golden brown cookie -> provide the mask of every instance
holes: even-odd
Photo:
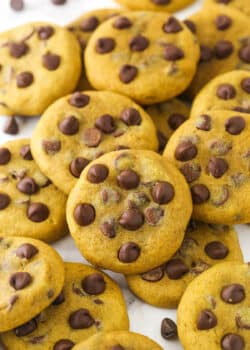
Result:
[[[186,7],[195,1],[196,0],[134,0],[136,1],[130,0],[115,0],[119,3],[133,10],[144,10],[155,11],[172,13],[182,9]]]
[[[211,5],[216,5],[232,7],[236,9],[241,11],[247,15],[250,15],[250,4],[249,0],[205,0],[205,4],[204,5],[209,7]]]

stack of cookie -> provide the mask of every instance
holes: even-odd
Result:
[[[250,222],[248,201],[250,197],[250,120],[250,54],[249,3],[242,1],[206,1],[204,9],[182,22],[171,13],[189,4],[191,0],[148,0],[140,1],[118,0],[129,9],[102,9],[84,15],[64,28],[48,23],[31,23],[0,34],[0,113],[12,117],[41,115],[31,138],[11,141],[0,147],[0,256],[3,291],[0,295],[0,330],[3,349],[29,350],[161,350],[159,346],[147,337],[130,332],[126,307],[120,287],[100,269],[105,269],[124,274],[131,291],[145,302],[161,308],[178,308],[178,331],[181,342],[187,350],[248,350],[250,339],[250,268],[244,262],[234,225]],[[78,263],[64,263],[55,251],[46,244],[60,239],[70,233],[81,253],[95,268]],[[161,334],[167,339],[176,335],[175,324],[164,320]],[[230,314],[225,320],[220,319],[225,311]]]

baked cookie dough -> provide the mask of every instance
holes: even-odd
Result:
[[[181,246],[175,255],[165,264],[155,269],[139,275],[135,275],[127,276],[127,280],[129,287],[133,293],[146,302],[158,307],[173,308],[177,307],[186,288],[194,278],[202,273],[213,265],[226,261],[230,261],[243,262],[243,258],[237,235],[233,227],[218,225],[205,224],[200,222],[191,221],[188,227],[185,237]]]
[[[71,263],[65,263],[65,282],[63,290],[53,304],[27,323],[9,332],[3,333],[1,336],[3,342],[7,349],[24,350],[70,350],[76,344],[99,332],[119,330],[128,330],[129,325],[125,302],[120,289],[113,280],[103,273],[83,264]]]
[[[249,0],[205,0],[205,4],[204,5],[208,6],[208,9],[210,5],[225,5],[223,6],[229,5],[227,6],[232,7],[239,10],[248,15],[250,15],[250,4]]]
[[[80,48],[78,43],[74,36],[67,30],[53,24],[45,23],[29,23],[0,34],[0,114],[11,115],[33,116],[41,114],[50,104],[60,97],[72,92],[76,86],[81,72],[81,61]]]
[[[58,239],[62,237],[68,232],[67,228],[65,215],[66,197],[62,192],[57,189],[41,171],[33,159],[29,145],[30,139],[18,139],[6,143],[0,147],[0,236],[22,236],[34,238],[50,242]]]
[[[49,107],[40,120],[33,134],[31,144],[32,152],[41,169],[53,182],[56,186],[68,194],[76,182],[85,166],[91,161],[108,152],[126,148],[158,150],[158,142],[155,128],[151,119],[143,109],[126,97],[110,92],[99,92],[89,91],[84,93],[77,92],[70,96],[67,96],[57,101]]]
[[[179,99],[174,99],[146,107],[145,109],[152,119],[157,129],[157,134],[159,143],[159,147],[158,151],[161,153],[164,149],[168,140],[175,130],[189,118],[190,109],[188,105],[183,102]]]
[[[185,230],[191,215],[192,208],[190,192],[183,176],[161,156],[151,151],[128,150],[109,153],[92,162],[84,170],[79,180],[70,194],[67,204],[67,219],[71,233],[79,249],[86,259],[96,266],[127,274],[140,273],[158,266],[168,260],[179,247],[183,239]]]
[[[199,58],[199,48],[196,39],[187,27],[175,18],[164,13],[142,12],[125,12],[120,16],[113,18],[100,25],[91,37],[85,51],[85,58],[86,72],[89,80],[93,87],[99,90],[109,90],[121,93],[130,97],[139,103],[146,105],[164,101],[176,96],[185,90],[190,83],[195,73],[197,62]]]
[[[78,344],[71,350],[127,350],[125,349],[134,350],[164,350],[152,340],[140,334],[130,332],[126,331],[115,331],[117,332],[102,333],[94,336],[90,338],[86,341]]]
[[[143,10],[156,11],[163,12],[165,11],[169,13],[175,12],[182,9],[186,7],[195,1],[196,0],[135,0],[137,1],[129,0],[115,0],[122,5],[123,5],[132,10]]]
[[[241,70],[235,70],[218,76],[212,80],[206,85],[204,87],[196,97],[192,105],[191,113],[191,117],[196,117],[202,114],[204,110],[208,111],[209,110],[218,109],[233,110],[242,112],[246,113],[250,113],[250,72]]]
[[[191,84],[187,91],[187,95],[192,99],[200,91],[202,87],[215,77],[220,74],[234,70],[250,70],[250,36],[249,17],[238,11],[228,7],[222,6],[212,6],[208,8],[206,7],[189,18],[189,27],[191,22],[192,29],[196,35],[200,44],[201,51],[200,60],[197,71]]]
[[[183,124],[170,139],[164,151],[164,155],[169,162],[178,167],[185,177],[190,187],[194,205],[193,218],[204,222],[231,225],[238,223],[246,223],[250,222],[250,213],[248,203],[248,197],[250,190],[250,168],[249,157],[250,141],[249,137],[250,129],[250,122],[249,115],[235,111],[217,110],[212,110],[203,113],[196,118],[193,118]]]
[[[1,282],[0,299],[0,332],[8,331],[28,321],[30,317],[34,317],[44,309],[50,305],[60,292],[63,286],[64,280],[64,265],[59,255],[51,247],[40,241],[28,238],[12,237],[0,238],[0,262],[1,266],[0,275]],[[14,346],[9,348],[17,350]]]
[[[249,316],[250,310],[249,306],[250,298],[250,269],[249,264],[243,264],[229,262],[221,264],[218,264],[202,274],[189,285],[182,299],[178,309],[178,332],[180,340],[185,349],[200,350],[249,350],[250,346],[250,323]]]

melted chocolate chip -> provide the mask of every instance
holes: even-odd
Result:
[[[21,290],[28,286],[32,282],[32,278],[30,274],[26,272],[18,272],[11,275],[9,281],[10,286],[11,286],[16,290]]]
[[[222,289],[221,293],[221,297],[224,302],[231,304],[237,304],[241,302],[245,299],[245,290],[243,286],[239,284],[232,284],[227,286],[226,286]]]
[[[131,189],[137,188],[140,182],[140,178],[138,174],[134,171],[130,169],[122,171],[119,175],[118,174],[117,180],[120,187],[128,190]]]
[[[198,120],[196,122],[196,128],[200,130],[206,131],[210,131],[211,129],[211,117],[208,115],[204,114],[200,116],[199,116]]]
[[[61,304],[65,301],[65,299],[63,291],[62,291],[53,302],[52,305],[57,306]]]
[[[58,127],[61,132],[66,135],[72,135],[76,134],[79,130],[79,121],[76,117],[72,116],[68,116],[70,117],[67,117],[60,122]]]
[[[24,42],[21,42],[17,43],[11,43],[9,47],[10,53],[11,56],[15,58],[19,58],[25,55],[29,50],[29,49],[28,45]]]
[[[206,245],[204,249],[206,253],[211,259],[219,259],[217,260],[223,259],[229,254],[229,250],[222,242],[218,241],[212,241]]]
[[[145,50],[149,45],[149,40],[145,37],[141,35],[135,36],[137,37],[132,38],[129,44],[131,51],[133,51],[140,52]]]
[[[169,4],[170,0],[152,0],[150,1],[157,5],[165,5]]]
[[[96,47],[96,52],[100,54],[105,54],[110,52],[114,49],[116,44],[115,43],[114,39],[110,38],[100,38],[97,40]]]
[[[69,319],[69,323],[71,328],[76,329],[86,329],[91,327],[95,322],[93,318],[87,309],[82,308],[78,310],[71,313]]]
[[[183,30],[182,26],[181,26],[179,21],[174,17],[170,16],[168,20],[163,26],[163,31],[166,33],[175,33],[179,32]]]
[[[91,32],[95,30],[98,26],[100,24],[98,18],[96,16],[92,16],[83,20],[80,25],[80,30],[86,32]]]
[[[241,83],[241,87],[246,93],[250,94],[250,78],[246,78],[242,80]]]
[[[213,176],[216,178],[219,178],[223,176],[228,169],[228,164],[226,160],[221,158],[213,157],[212,156],[209,160],[208,165],[208,172]]]
[[[21,337],[26,336],[30,334],[34,331],[35,331],[37,327],[37,323],[35,319],[32,320],[16,328],[15,329],[14,331],[16,336],[19,337]]]
[[[1,147],[0,150],[0,165],[4,165],[8,163],[9,162],[11,158],[11,154],[9,150],[7,148],[3,147]]]
[[[103,234],[109,238],[114,238],[116,235],[116,228],[115,221],[112,219],[111,219],[108,221],[103,222],[100,226],[100,229]]]
[[[177,259],[172,259],[168,261],[165,267],[165,270],[167,275],[169,279],[173,280],[177,280],[181,278],[187,273],[189,272],[189,269],[184,262],[180,259],[176,258]]]
[[[71,350],[75,344],[71,340],[67,339],[62,339],[58,341],[54,344],[53,350]]]
[[[239,56],[242,61],[248,63],[250,63],[250,44],[243,46],[239,51]]]
[[[176,148],[175,153],[175,158],[180,161],[187,161],[192,159],[195,158],[198,152],[196,145],[195,145],[190,141],[184,141],[180,143],[179,144]]]
[[[125,350],[125,348],[119,344],[113,346],[109,349],[107,350]]]
[[[59,152],[61,148],[61,142],[58,140],[44,140],[42,143],[43,148],[45,152],[49,155],[53,155]]]
[[[46,40],[50,38],[54,33],[54,28],[51,26],[43,26],[39,28],[38,29],[38,36],[40,40]]]
[[[51,2],[55,5],[63,5],[68,1],[66,0],[51,0]]]
[[[225,124],[225,130],[229,133],[233,135],[237,135],[241,133],[244,129],[246,125],[245,119],[239,116],[235,116],[228,119]]]
[[[42,56],[42,62],[44,67],[50,71],[53,71],[57,69],[60,65],[61,60],[60,56],[50,53],[48,53]]]
[[[97,147],[100,143],[102,139],[102,132],[96,128],[88,128],[90,129],[85,129],[83,135],[83,140],[85,145],[89,147]]]
[[[32,153],[31,155],[31,150],[29,145],[25,145],[21,147],[20,153],[21,157],[25,160],[33,160]]]
[[[91,204],[85,203],[81,204],[78,204],[75,209],[74,212],[74,217],[78,225],[82,226],[86,226],[91,224],[95,219],[95,211],[94,207]]]
[[[10,119],[9,117],[3,129],[4,133],[12,135],[14,135],[18,134],[19,130],[19,127],[15,117],[11,117]]]
[[[147,272],[143,273],[141,276],[142,279],[147,281],[150,282],[156,282],[161,280],[164,276],[164,274],[163,267],[159,267],[157,268],[156,268]]]
[[[197,326],[198,330],[208,330],[214,328],[217,324],[217,319],[213,312],[209,310],[202,310],[199,315],[197,321]]]
[[[88,171],[87,176],[88,181],[92,183],[97,184],[102,182],[108,177],[109,171],[108,167],[102,164],[95,164],[90,167]]]
[[[29,177],[25,177],[19,181],[17,185],[17,189],[21,192],[25,194],[30,195],[34,194],[39,191],[39,187],[36,183],[34,179]]]
[[[49,212],[50,214],[48,207],[42,203],[34,203],[30,204],[27,210],[27,215],[30,220],[38,223],[44,221],[49,217]]]
[[[101,116],[96,120],[95,125],[95,127],[102,131],[104,133],[109,134],[115,131],[116,127],[114,119],[111,115],[107,114]]]
[[[179,48],[172,44],[166,44],[164,48],[164,58],[169,61],[174,61],[179,60],[183,58],[184,58],[184,54],[183,50]]]
[[[162,208],[158,207],[147,207],[144,212],[145,219],[148,225],[154,226],[158,224],[161,219],[164,215],[164,212]]]
[[[127,209],[127,210],[123,212],[119,220],[119,224],[124,228],[128,230],[133,231],[138,230],[144,223],[144,217],[142,213],[137,209]]]
[[[174,192],[174,187],[168,182],[157,182],[153,187],[151,191],[151,194],[153,198],[154,202],[158,203],[159,204],[166,204],[170,202],[174,197],[175,191]]]
[[[18,88],[25,88],[29,86],[33,83],[34,77],[33,79],[33,74],[30,72],[20,72],[16,77],[16,84]]]
[[[175,130],[182,124],[187,120],[187,117],[182,114],[178,113],[174,113],[169,116],[168,121],[169,127],[173,130]]]
[[[139,258],[140,254],[140,248],[137,244],[132,242],[128,242],[128,243],[123,244],[119,250],[118,254],[118,258],[121,262],[126,263],[131,263],[135,261]]]
[[[136,109],[132,108],[127,108],[122,111],[120,119],[127,125],[130,126],[140,125],[142,121],[142,119],[140,113]]]
[[[76,157],[71,163],[69,168],[71,173],[74,177],[79,178],[84,168],[88,165],[90,161],[85,158],[81,157]]]
[[[131,27],[132,26],[132,22],[128,18],[124,16],[121,16],[116,19],[115,20],[113,23],[113,27],[120,30],[127,29]]]
[[[32,258],[37,254],[38,254],[38,250],[34,245],[27,243],[25,243],[18,247],[16,251],[16,256],[22,259],[24,258],[28,260]]]
[[[71,105],[78,108],[82,108],[88,105],[90,101],[90,97],[87,95],[80,92],[74,92],[76,93],[72,94],[69,100],[70,105]]]
[[[205,185],[201,184],[198,184],[191,187],[191,192],[193,203],[197,205],[205,203],[210,197],[210,193],[208,189]]]
[[[132,82],[136,77],[138,73],[138,68],[134,66],[126,64],[121,67],[119,74],[119,78],[124,84],[128,84]]]
[[[6,208],[7,208],[10,203],[10,198],[7,194],[1,193],[0,194],[0,210],[2,210]]]
[[[232,20],[229,16],[225,15],[220,15],[216,18],[215,22],[216,28],[219,30],[225,30],[229,28],[232,24]]]
[[[97,295],[101,294],[105,291],[106,285],[106,283],[103,276],[99,273],[94,273],[90,275],[84,278],[84,279],[82,282],[82,287],[85,292],[91,295]]]
[[[236,89],[232,86],[234,85],[228,84],[222,84],[218,86],[216,93],[217,97],[221,99],[226,100],[233,99],[236,95]]]
[[[245,347],[245,343],[243,338],[239,335],[230,333],[231,334],[227,334],[222,338],[221,343],[221,348],[224,350],[243,350]]]
[[[172,339],[176,339],[177,337],[177,326],[175,322],[168,318],[164,318],[162,321],[161,326],[161,334],[163,338],[167,340]]]
[[[231,55],[233,51],[234,48],[232,43],[230,41],[224,40],[220,40],[222,41],[217,42],[215,46],[215,53],[217,58],[219,59],[223,59]]]
[[[200,45],[200,62],[208,62],[212,60],[214,54],[213,53],[212,48],[211,50],[208,46],[202,45]]]
[[[185,24],[194,35],[196,32],[196,26],[194,22],[190,20],[189,21],[188,19],[183,21]]]
[[[167,143],[167,138],[161,131],[157,130],[157,134],[159,145],[158,151],[161,152],[163,151]]]
[[[200,177],[201,169],[201,168],[198,164],[186,163],[180,168],[181,173],[183,174],[186,179],[187,182],[190,183],[191,183],[196,180]]]

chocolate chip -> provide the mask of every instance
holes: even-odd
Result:
[[[4,133],[12,135],[14,135],[18,134],[19,130],[19,127],[15,117],[11,117],[10,119],[9,117],[3,129]]]
[[[166,204],[170,202],[174,197],[175,192],[173,187],[169,182],[163,181],[165,182],[161,181],[163,182],[159,182],[154,185],[151,191],[151,194],[153,198],[154,202],[158,203],[159,204]]]
[[[88,165],[90,161],[85,158],[81,157],[77,157],[71,162],[70,167],[70,171],[73,176],[77,178],[79,178],[84,168]]]
[[[0,194],[0,210],[2,210],[6,208],[7,208],[10,203],[10,198],[7,194],[1,193]]]
[[[206,131],[210,131],[211,129],[211,117],[208,115],[204,114],[200,116],[199,116],[198,120],[196,122],[196,128],[200,130]]]
[[[74,343],[70,340],[66,339],[62,339],[58,341],[54,344],[53,350],[71,350],[75,344],[76,343]]]
[[[54,33],[54,28],[51,26],[43,26],[39,28],[38,29],[38,37],[42,40],[46,40],[50,38]]]
[[[100,38],[97,40],[96,47],[96,52],[100,54],[105,54],[110,52],[114,49],[116,44],[115,43],[114,39],[110,38]]]
[[[249,108],[239,107],[241,106],[237,106],[231,109],[234,111],[240,112],[243,113],[250,113],[250,109]]]
[[[246,125],[245,119],[239,116],[235,116],[228,119],[225,124],[225,130],[229,133],[233,135],[237,135],[241,133],[244,129]]]
[[[11,8],[15,11],[22,11],[24,8],[24,1],[22,0],[10,0],[10,4]]]
[[[164,276],[164,273],[162,265],[161,267],[156,268],[142,274],[141,277],[142,279],[147,281],[150,282],[156,282],[161,280]]]
[[[172,320],[168,318],[164,318],[162,321],[161,326],[161,334],[163,338],[167,340],[172,339],[176,339],[177,337],[177,327],[176,323]]]
[[[175,154],[175,158],[180,161],[187,161],[192,159],[195,158],[198,152],[197,147],[190,141],[183,141],[176,147]]]
[[[70,117],[67,117],[60,122],[58,127],[61,132],[66,135],[72,135],[76,134],[79,130],[79,121],[76,117],[72,116],[68,116]]]
[[[224,4],[229,4],[231,0],[216,0],[217,3]]]
[[[85,292],[91,295],[96,295],[101,294],[105,291],[106,285],[106,283],[103,276],[99,273],[94,273],[90,275],[84,278],[84,279],[82,282],[82,287]]]
[[[90,129],[85,129],[83,135],[84,144],[89,147],[97,147],[100,143],[102,139],[102,135],[101,131],[96,128],[88,128]]]
[[[29,86],[33,83],[34,77],[33,79],[33,74],[29,72],[21,72],[23,73],[19,73],[16,77],[16,84],[18,88],[25,88]]]
[[[34,319],[16,328],[15,329],[14,331],[16,336],[19,337],[27,336],[28,335],[35,331],[37,327],[37,321]]]
[[[144,212],[146,223],[152,226],[153,226],[157,225],[161,219],[164,215],[164,212],[162,208],[158,207],[147,207]]]
[[[65,4],[67,0],[51,0],[51,2],[55,5],[64,5]]]
[[[205,185],[201,184],[198,184],[191,187],[191,192],[193,203],[197,205],[205,203],[210,197],[210,193],[208,189]]]
[[[126,64],[128,65],[123,65],[120,70],[119,77],[119,78],[123,83],[128,84],[133,81],[136,77],[138,73],[138,71],[137,67],[130,65]]]
[[[42,143],[43,148],[45,152],[49,155],[53,155],[59,152],[61,148],[61,142],[58,140],[43,140]]]
[[[216,18],[215,22],[216,28],[219,30],[225,30],[229,28],[232,24],[232,20],[229,16],[225,15],[220,15]]]
[[[250,44],[243,46],[239,51],[239,56],[241,60],[247,63],[250,63]]]
[[[81,31],[90,32],[94,31],[98,26],[99,25],[99,21],[97,17],[96,16],[92,16],[83,20],[80,25],[80,29]]]
[[[163,26],[163,31],[166,33],[176,33],[182,31],[183,29],[179,22],[176,18],[171,16],[168,20]]]
[[[141,35],[135,36],[137,37],[132,38],[129,44],[131,50],[136,52],[140,52],[145,50],[149,45],[149,40],[145,37]]]
[[[113,27],[120,30],[125,29],[127,29],[131,27],[132,26],[132,22],[128,18],[124,16],[119,16],[121,17],[116,18],[114,22],[113,23]]]
[[[36,183],[34,179],[29,177],[25,177],[18,182],[17,187],[18,190],[23,193],[29,195],[35,194],[39,190],[39,186]]]
[[[27,210],[27,215],[30,220],[37,223],[45,221],[49,216],[50,213],[48,207],[45,205],[41,203],[34,203],[30,204]]]
[[[82,204],[78,204],[75,209],[74,212],[74,217],[78,225],[82,226],[86,226],[91,224],[95,219],[95,210],[93,206],[90,204],[84,203]]]
[[[119,344],[113,346],[109,349],[107,350],[125,350],[125,348]]]
[[[76,92],[72,94],[69,100],[70,105],[71,105],[78,108],[82,108],[88,105],[90,101],[90,97],[87,95],[80,92]]]
[[[119,224],[124,228],[128,230],[133,231],[138,230],[144,223],[144,217],[142,213],[137,209],[127,209],[127,210],[123,212],[119,220]]]
[[[130,242],[123,244],[120,248],[118,254],[118,258],[121,262],[126,263],[131,263],[135,261],[139,258],[140,254],[140,248],[136,243],[132,242]]]
[[[200,62],[208,62],[212,60],[213,56],[213,52],[209,47],[204,45],[200,45]]]
[[[32,281],[32,278],[30,274],[26,272],[18,272],[11,275],[9,281],[10,286],[11,286],[16,290],[21,290],[28,286]]]
[[[224,302],[231,304],[236,304],[242,302],[245,298],[245,290],[243,286],[239,284],[232,284],[227,286],[226,286],[222,289],[221,293],[221,297]]]
[[[164,48],[164,58],[169,61],[174,61],[179,60],[183,58],[184,58],[184,54],[183,50],[179,48],[172,44],[166,44]]]
[[[234,48],[232,43],[230,41],[224,40],[220,40],[222,41],[218,41],[215,46],[215,54],[218,59],[223,59],[229,56],[230,56],[233,51]]]
[[[95,164],[90,167],[87,174],[87,178],[89,182],[96,184],[103,182],[108,176],[109,172],[109,170],[105,165],[101,164]]]
[[[212,259],[223,259],[228,255],[229,251],[229,250],[222,242],[218,241],[214,241],[207,244],[204,249],[207,255]]]
[[[187,182],[190,183],[191,183],[196,180],[200,177],[201,169],[201,168],[198,164],[186,163],[180,168],[181,173],[183,174],[186,179]]]
[[[157,130],[157,134],[159,145],[158,151],[161,152],[163,151],[167,143],[167,138],[161,131]]]
[[[140,113],[136,109],[132,108],[127,108],[122,111],[120,119],[127,125],[130,126],[140,125],[142,121],[142,119]]]
[[[250,78],[246,78],[242,80],[241,83],[241,87],[246,93],[250,94]]]
[[[127,190],[137,188],[140,182],[140,178],[138,174],[134,171],[130,169],[122,171],[119,175],[118,174],[117,180],[120,187],[125,189]]]
[[[115,131],[116,127],[114,119],[111,115],[107,114],[104,114],[97,119],[95,123],[95,127],[102,131],[104,133],[109,134]]]
[[[222,84],[218,86],[216,93],[217,97],[219,97],[221,99],[226,100],[233,99],[236,95],[236,89],[230,84]]]
[[[55,70],[59,67],[61,60],[60,56],[55,54],[49,53],[48,53],[42,56],[42,62],[44,67],[50,71],[54,71]]]
[[[24,258],[29,260],[30,259],[38,253],[38,249],[33,245],[28,243],[25,243],[18,247],[16,251],[16,256],[22,259]]]
[[[213,312],[209,310],[202,310],[199,315],[197,321],[197,329],[200,330],[208,330],[214,328],[217,324],[217,319]]]
[[[21,42],[17,43],[11,43],[9,47],[10,53],[11,56],[15,58],[19,58],[25,55],[29,50],[29,49],[28,45],[24,42]]]
[[[58,305],[62,304],[65,300],[65,299],[63,291],[62,291],[53,302],[52,305],[58,306]]]
[[[169,279],[173,280],[177,280],[181,278],[187,273],[189,272],[189,269],[184,262],[180,259],[176,258],[177,259],[172,259],[168,261],[165,267],[165,270],[167,275]]]
[[[169,116],[168,121],[169,126],[172,130],[176,130],[179,126],[185,122],[187,118],[182,114],[178,113],[174,113]]]
[[[8,163],[9,162],[11,158],[11,154],[9,150],[7,148],[3,147],[1,147],[0,150],[0,165],[4,165]]]
[[[82,308],[70,314],[69,321],[71,328],[76,329],[86,329],[91,327],[95,322],[93,318],[87,309]]]
[[[189,28],[189,29],[194,35],[196,32],[196,26],[194,22],[190,20],[186,19],[188,20],[185,20],[183,21],[185,25]]]
[[[209,160],[207,169],[210,174],[216,178],[219,178],[223,176],[228,169],[228,165],[227,161],[221,158],[213,157],[212,156]]]
[[[151,0],[154,4],[159,5],[165,5],[169,4],[170,0]]]
[[[222,338],[221,343],[221,348],[224,350],[243,350],[245,347],[245,343],[243,338],[239,335],[230,333],[231,334],[227,334]]]

